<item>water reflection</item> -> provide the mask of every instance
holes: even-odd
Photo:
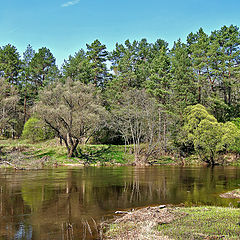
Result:
[[[104,216],[111,216],[116,210],[130,208],[143,207],[141,206],[160,204],[178,204],[183,203],[189,205],[196,204],[219,205],[227,206],[231,203],[233,205],[238,206],[237,200],[223,199],[218,197],[219,193],[239,187],[240,181],[240,168],[231,167],[201,168],[163,167],[136,168],[132,167],[104,168],[94,168],[91,167],[82,169],[57,169],[25,172],[21,171],[0,170],[0,239],[7,239],[88,239],[97,238],[97,222]]]

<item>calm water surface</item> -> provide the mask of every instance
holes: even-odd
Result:
[[[219,198],[219,194],[240,187],[240,168],[234,167],[217,167],[213,168],[195,167],[150,167],[144,168],[128,167],[98,168],[90,167],[79,169],[58,169],[31,171],[22,171],[0,170],[0,239],[41,239],[45,240],[50,239],[60,239],[64,240],[77,239],[97,239],[95,223],[101,221],[103,218],[110,217],[118,210],[162,204],[178,204],[183,203],[189,205],[195,204],[202,205],[212,205],[227,206],[232,205],[236,207],[240,207],[238,200],[224,199]]]

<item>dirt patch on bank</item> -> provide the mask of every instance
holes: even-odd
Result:
[[[159,231],[158,231],[156,226],[170,223],[174,220],[185,216],[185,214],[173,211],[176,208],[164,208],[161,206],[156,207],[149,207],[138,210],[136,210],[129,212],[123,213],[123,216],[119,217],[111,222],[111,223],[107,225],[107,230],[105,234],[104,239],[120,240],[146,240],[151,239],[166,240],[170,240],[171,238],[161,235]]]
[[[8,149],[4,152],[1,152],[0,159],[0,167],[9,167],[20,170],[35,169],[40,169],[47,165],[47,164],[52,162],[49,156],[44,156],[38,159],[37,160],[34,156],[24,153],[29,150],[29,149],[23,146],[19,146],[21,147],[15,147]]]
[[[229,198],[238,199],[239,198],[240,200],[240,189],[235,189],[235,190],[221,194],[220,197],[225,198]]]

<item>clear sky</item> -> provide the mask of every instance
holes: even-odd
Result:
[[[179,38],[185,41],[187,35],[191,32],[196,32],[201,26],[208,33],[219,28],[224,25],[235,25],[240,26],[240,0],[144,0],[68,0],[1,0],[0,5],[0,47],[9,43],[17,47],[21,55],[29,43],[36,50],[41,47],[45,47],[49,48],[56,58],[59,67],[70,54],[72,55],[80,49],[85,47],[86,43],[91,43],[96,39],[98,39],[107,46],[108,50],[112,50],[117,42],[122,43],[127,39],[134,40],[139,40],[143,38],[147,38],[149,42],[153,42],[160,38],[165,40],[172,46],[173,42]]]

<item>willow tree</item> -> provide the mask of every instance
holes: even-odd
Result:
[[[9,83],[3,78],[0,78],[0,135],[4,133],[12,133],[12,137],[14,137],[15,133],[15,129],[17,116],[17,112],[16,110],[19,98],[18,95],[16,88]]]
[[[68,79],[66,83],[58,83],[55,85],[50,85],[39,94],[39,101],[35,108],[36,113],[55,131],[58,137],[64,141],[70,158],[78,155],[77,146],[82,139],[91,136],[96,131],[103,118],[105,112],[103,107],[99,103],[97,94],[95,93],[93,85],[86,85],[78,81],[74,82]]]

